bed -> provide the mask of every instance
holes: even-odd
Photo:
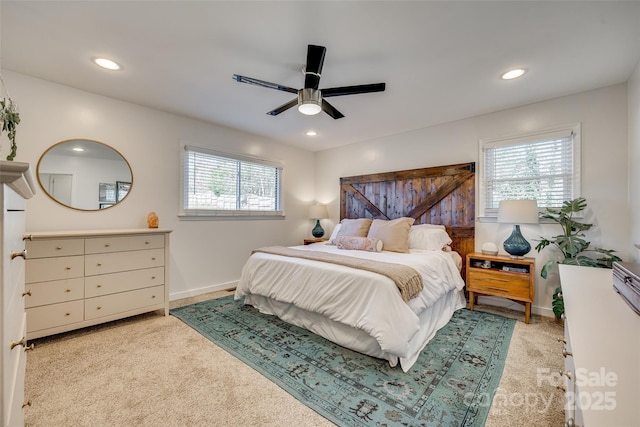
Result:
[[[465,306],[463,277],[466,255],[474,249],[474,232],[475,168],[473,163],[341,178],[340,223],[334,230],[328,242],[291,247],[274,247],[260,248],[253,252],[244,266],[235,296],[264,313],[275,315],[288,322],[309,330],[344,347],[388,361],[391,366],[400,365],[405,372],[414,364],[423,348],[439,329],[447,323],[455,311]]]

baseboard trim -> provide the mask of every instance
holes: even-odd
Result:
[[[238,281],[229,282],[220,284],[212,285],[200,288],[183,291],[180,292],[170,293],[170,301],[173,301],[196,296],[211,292],[221,291],[233,289],[237,288]]]
[[[478,295],[478,304],[485,304],[524,312],[524,305],[504,298],[488,296],[482,296]],[[544,317],[555,318],[552,308],[543,307],[532,304],[531,309],[531,313],[539,315]]]

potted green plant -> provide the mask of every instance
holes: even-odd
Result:
[[[588,230],[594,225],[577,221],[575,216],[587,207],[586,199],[581,197],[570,201],[565,201],[560,209],[546,208],[546,212],[539,216],[552,221],[562,226],[563,233],[548,239],[543,237],[535,248],[539,252],[549,245],[557,247],[562,253],[563,259],[547,261],[541,271],[541,277],[546,279],[550,270],[557,264],[563,264],[607,268],[611,268],[614,261],[622,260],[614,254],[615,250],[590,247],[590,242],[586,240],[583,232]],[[564,311],[564,305],[561,286],[558,286],[553,295],[552,308],[555,316],[560,319]]]
[[[11,98],[4,98],[0,100],[0,122],[2,122],[0,133],[7,132],[7,135],[11,143],[11,150],[9,154],[5,159],[9,161],[13,161],[16,155],[17,147],[15,139],[16,137],[16,130],[17,126],[20,122],[19,112],[17,111],[17,107]]]

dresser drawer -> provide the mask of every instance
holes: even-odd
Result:
[[[154,249],[150,250],[133,251],[85,255],[85,275],[88,276],[118,272],[162,266],[164,265],[164,249]]]
[[[25,288],[28,293],[25,297],[25,303],[27,308],[51,304],[76,300],[84,298],[84,278],[78,278],[66,279],[54,281],[33,283],[28,284]]]
[[[156,249],[163,248],[165,239],[163,235],[146,235],[144,236],[125,236],[121,237],[117,236],[111,237],[89,238],[85,240],[85,253],[90,254],[105,253],[125,251],[130,251],[148,249]]]
[[[164,284],[164,267],[157,267],[153,268],[100,275],[86,277],[85,282],[85,297],[89,298],[137,289],[150,287]]]
[[[495,295],[509,295],[509,298],[517,298],[525,300],[530,300],[530,284],[529,277],[514,273],[508,273],[504,272],[498,277],[494,274],[471,268],[468,272],[467,281],[467,290],[474,292],[485,293]]]
[[[29,333],[45,329],[53,328],[82,321],[84,317],[84,300],[74,301],[31,308],[27,309],[27,332]]]
[[[89,320],[133,310],[164,303],[164,294],[165,290],[164,286],[158,286],[154,287],[141,289],[98,297],[85,299],[85,319]]]
[[[27,257],[30,259],[68,256],[79,255],[83,255],[84,251],[84,239],[55,239],[49,240],[26,241]]]
[[[40,282],[57,280],[81,277],[84,275],[84,256],[75,256],[51,258],[29,259],[26,260],[26,268],[25,279],[26,283]]]

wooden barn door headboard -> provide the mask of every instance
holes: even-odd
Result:
[[[340,178],[340,219],[349,218],[393,219],[401,217],[413,217],[416,224],[428,223],[445,225],[453,241],[452,248],[463,256],[463,266],[462,277],[465,278],[466,255],[474,251],[475,223],[475,162],[461,164]]]

